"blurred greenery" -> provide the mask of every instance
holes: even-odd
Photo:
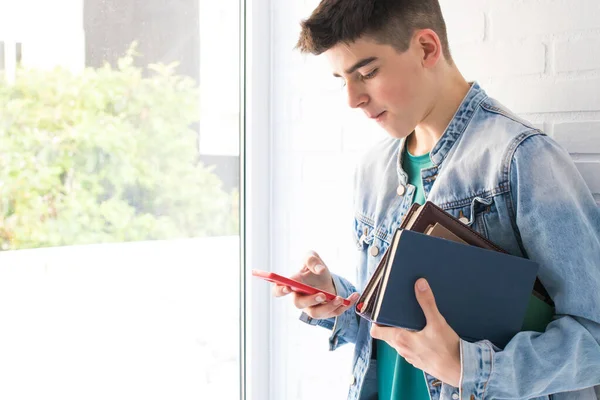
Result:
[[[199,89],[193,80],[175,73],[175,65],[148,65],[149,75],[134,65],[135,45],[132,46],[116,67],[88,68],[78,74],[59,68],[50,71],[19,68],[13,82],[0,79],[0,250],[81,244],[224,235],[236,235],[238,231],[238,192],[226,193],[218,177],[198,160],[197,135],[192,126],[199,118]]]

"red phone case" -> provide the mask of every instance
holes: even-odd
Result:
[[[293,290],[301,293],[311,295],[319,293],[323,293],[328,301],[334,300],[337,296],[331,293],[323,291],[311,286],[302,283],[293,279],[287,278],[275,273],[260,270],[252,269],[252,275],[261,278],[270,282],[289,287]],[[350,306],[350,301],[344,298],[343,303],[344,306]]]

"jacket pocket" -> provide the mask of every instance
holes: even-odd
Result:
[[[479,233],[486,238],[489,239],[488,225],[487,221],[496,211],[493,198],[476,197],[457,201],[454,203],[463,204],[465,205],[461,207],[452,209],[445,210],[463,223]]]

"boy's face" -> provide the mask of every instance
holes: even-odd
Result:
[[[344,81],[349,107],[362,109],[366,116],[376,121],[393,137],[401,139],[408,136],[430,111],[432,79],[423,64],[423,51],[419,45],[412,42],[407,51],[400,53],[390,45],[383,45],[369,39],[360,39],[350,44],[340,43],[325,52],[333,70],[334,76]]]

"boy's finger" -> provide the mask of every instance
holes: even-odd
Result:
[[[355,292],[350,296],[346,299],[351,303],[348,305],[344,305],[343,302],[336,312],[340,310],[340,314],[346,311],[354,306],[358,300],[360,296],[360,294]]]
[[[297,308],[302,309],[319,305],[321,305],[326,302],[326,298],[323,293],[319,293],[315,295],[305,295],[294,292],[293,297],[294,295],[294,303]]]
[[[337,296],[334,300],[323,304],[313,306],[309,308],[308,312],[311,317],[317,319],[321,319],[328,318],[339,315],[335,312],[341,307],[343,307],[343,299]]]
[[[319,256],[316,252],[311,251],[307,256],[304,263],[305,268],[311,272],[318,275],[323,272],[326,268],[323,262]]]
[[[354,306],[361,295],[358,293],[354,293],[346,299],[350,301],[349,306],[345,306],[343,302],[344,299],[338,296],[334,301],[319,305],[312,306],[307,308],[306,311],[309,316],[316,319],[324,319],[338,316]]]
[[[272,293],[274,296],[275,297],[281,297],[287,295],[292,292],[288,286],[274,285],[272,289]]]

